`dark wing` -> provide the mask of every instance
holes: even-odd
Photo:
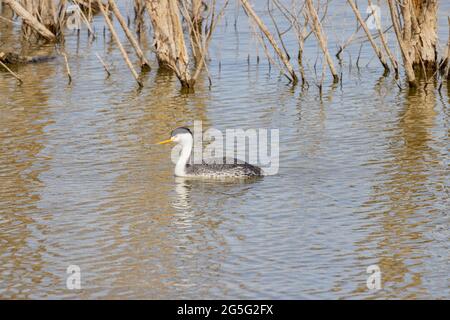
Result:
[[[206,159],[202,164],[188,164],[186,169],[188,173],[197,175],[206,174],[214,174],[219,175],[222,173],[230,173],[229,175],[261,176],[262,172],[260,168],[249,164],[244,161],[238,159],[226,158],[219,159],[221,158]]]

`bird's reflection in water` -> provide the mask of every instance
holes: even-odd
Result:
[[[175,184],[174,189],[176,194],[171,203],[174,209],[178,211],[182,211],[187,215],[192,214],[192,209],[193,205],[192,200],[193,192],[199,196],[199,200],[208,194],[217,200],[218,203],[222,203],[228,199],[232,199],[243,195],[249,191],[255,183],[262,180],[261,178],[226,180],[213,180],[197,179],[182,177],[175,177]],[[201,204],[198,204],[194,207],[201,207]]]
[[[253,183],[243,182],[238,180],[228,182],[224,181],[175,177],[170,201],[173,211],[171,218],[171,226],[173,241],[177,250],[176,255],[180,266],[177,271],[183,279],[183,286],[199,288],[196,292],[196,296],[211,296],[212,292],[221,297],[227,289],[228,281],[224,280],[224,276],[227,272],[227,262],[232,254],[232,248],[245,236],[233,228],[237,226],[242,226],[249,216],[236,214],[229,208],[235,208],[237,203],[248,197],[248,193],[258,186]]]
[[[219,292],[226,290],[226,284],[219,284],[225,272],[223,264],[230,258],[231,248],[244,238],[244,234],[237,231],[235,227],[244,225],[249,216],[244,214],[238,214],[229,208],[234,208],[244,199],[248,199],[248,193],[254,192],[254,189],[258,188],[257,180],[239,181],[241,180],[226,181],[198,179],[175,177],[174,188],[171,194],[171,204],[174,210],[172,218],[173,234],[177,242],[177,247],[180,248],[183,259],[183,270],[191,269],[187,282],[191,284],[212,284],[215,290]],[[205,287],[206,294],[210,294],[211,287]]]
[[[175,188],[176,197],[173,198],[172,204],[173,208],[177,210],[178,211],[190,211],[191,209],[191,202],[190,193],[192,186],[189,180],[183,177],[175,177],[175,185],[174,190]]]

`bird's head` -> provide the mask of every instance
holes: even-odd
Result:
[[[160,144],[166,144],[172,142],[183,145],[188,144],[192,144],[193,138],[192,132],[188,128],[184,127],[179,127],[172,131],[170,139],[165,140],[157,143]]]

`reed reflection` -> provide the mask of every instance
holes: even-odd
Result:
[[[410,299],[429,294],[423,283],[423,265],[427,263],[426,244],[430,239],[426,236],[428,222],[434,219],[438,220],[441,213],[436,210],[435,204],[444,201],[442,194],[438,189],[439,184],[443,184],[442,165],[439,161],[440,157],[439,151],[432,147],[433,139],[433,130],[436,125],[436,100],[434,84],[422,84],[419,88],[405,92],[403,106],[398,115],[396,126],[389,137],[388,146],[383,169],[379,174],[379,184],[374,185],[371,198],[364,206],[371,207],[378,207],[377,211],[370,212],[369,216],[374,229],[366,239],[358,244],[362,250],[369,252],[372,245],[376,245],[377,250],[368,256],[366,261],[372,261],[379,265],[383,273],[383,291],[376,294],[385,297],[394,298],[400,295]],[[366,287],[362,286],[356,292],[367,292]]]

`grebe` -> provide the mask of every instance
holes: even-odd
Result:
[[[174,142],[182,146],[180,156],[176,164],[174,172],[176,176],[185,177],[225,178],[243,178],[258,177],[263,175],[262,170],[258,167],[249,164],[243,161],[236,159],[232,159],[232,160],[225,158],[219,163],[215,163],[214,159],[208,159],[201,164],[188,164],[190,158],[193,145],[193,136],[191,131],[185,127],[179,127],[172,131],[170,139],[159,142],[158,144],[164,144]]]

